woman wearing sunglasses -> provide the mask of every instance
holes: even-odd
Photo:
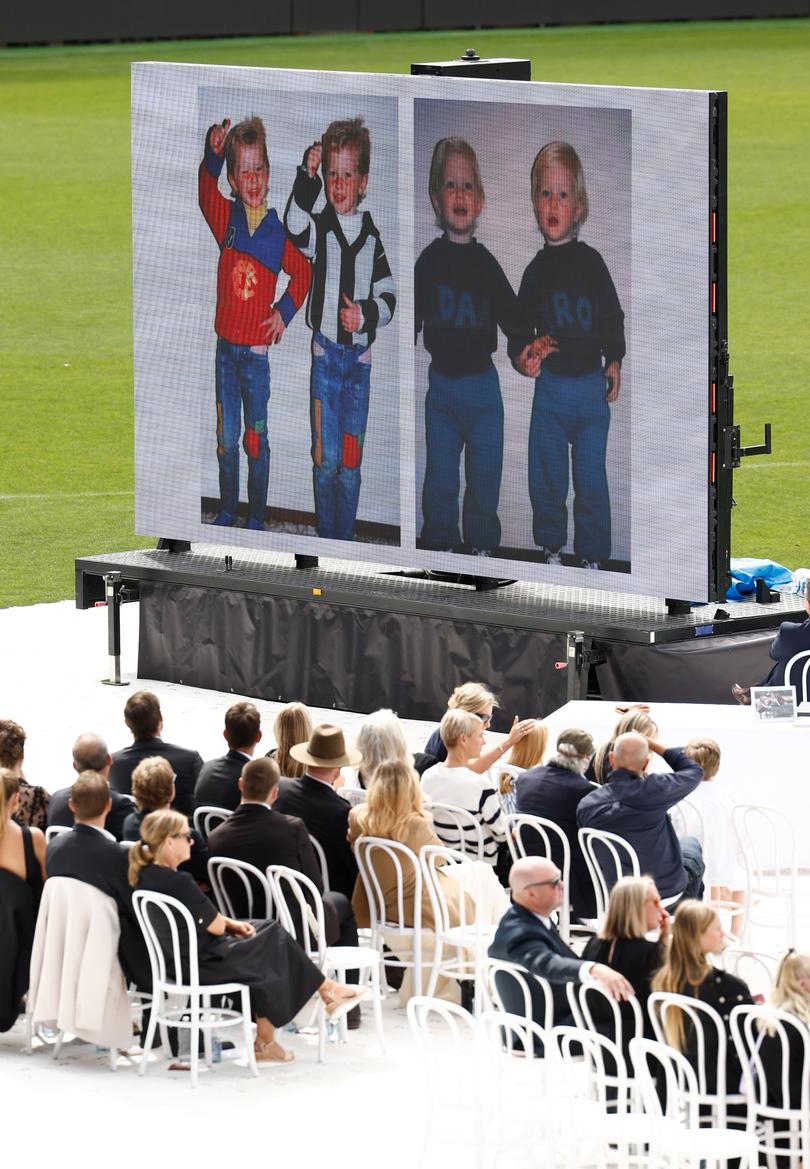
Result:
[[[257,1060],[265,1062],[292,1062],[294,1054],[280,1045],[275,1038],[275,1030],[291,1020],[316,991],[327,1005],[327,1015],[334,1019],[346,1014],[365,993],[365,988],[347,987],[325,977],[296,941],[276,922],[267,920],[254,923],[235,920],[221,915],[188,873],[178,871],[178,867],[189,859],[193,838],[185,815],[170,810],[150,813],[140,825],[141,843],[133,845],[129,853],[129,884],[135,888],[165,894],[178,900],[189,910],[196,925],[200,981],[203,985],[232,981],[249,984],[257,1032],[255,1051]],[[166,953],[171,952],[167,927],[162,937],[162,920],[155,919],[156,929]],[[180,953],[184,969],[188,960],[187,952]]]

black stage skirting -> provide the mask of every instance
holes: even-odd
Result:
[[[768,647],[781,620],[804,618],[802,599],[791,595],[774,604],[704,605],[677,616],[668,615],[661,601],[589,590],[515,583],[491,592],[478,592],[453,582],[323,559],[319,566],[296,570],[289,556],[204,547],[202,551],[174,552],[146,550],[86,558],[76,561],[76,594],[78,607],[89,607],[103,598],[103,574],[117,572],[127,595],[140,595],[139,676],[276,701],[301,700],[313,706],[368,712],[385,705],[410,718],[435,718],[456,684],[481,678],[502,696],[503,711],[495,727],[503,730],[512,713],[546,715],[569,699],[599,696],[607,699],[709,703],[731,702],[730,682],[754,683],[769,672]],[[584,664],[565,664],[575,639],[586,653]]]

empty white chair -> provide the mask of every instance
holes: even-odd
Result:
[[[745,1099],[739,1092],[739,1084],[726,1084],[727,1037],[724,1021],[713,1007],[693,997],[667,992],[651,992],[648,1001],[648,1012],[658,1043],[667,1044],[666,1023],[668,1012],[681,1012],[684,1033],[691,1036],[692,1056],[689,1061],[695,1072],[699,1104],[711,1110],[712,1121],[720,1127],[728,1125],[728,1105],[744,1105]]]
[[[217,806],[203,805],[195,810],[193,816],[193,827],[205,840],[212,830],[231,816],[231,810]]]
[[[356,806],[365,802],[367,793],[366,789],[344,786],[338,790],[338,794],[352,807]]]
[[[557,859],[561,858],[560,870],[566,894],[558,912],[560,937],[569,945],[571,941],[570,900],[570,882],[571,860],[570,845],[564,831],[551,820],[523,813],[515,813],[504,817],[507,829],[507,841],[513,862],[527,855],[538,855],[554,860],[553,852],[557,852]]]
[[[640,864],[634,848],[623,838],[613,833],[591,828],[583,827],[578,830],[578,838],[594,889],[596,905],[596,918],[601,921],[606,914],[610,891],[615,883],[624,875],[640,876]]]
[[[314,962],[329,976],[344,982],[346,971],[354,970],[358,971],[358,985],[370,987],[377,1035],[383,1053],[385,1049],[381,1004],[382,996],[380,977],[382,956],[380,951],[369,947],[339,946],[328,946],[326,942],[325,920],[322,897],[314,883],[304,874],[282,865],[270,865],[267,870],[267,879],[273,886],[281,924],[307,951]],[[321,1024],[320,1058],[323,1058],[325,1026],[325,1007],[319,998],[319,1016]]]
[[[553,1025],[554,1015],[554,1003],[551,985],[545,978],[531,973],[525,968],[514,963],[485,956],[482,960],[482,982],[487,1002],[499,1011],[519,1016],[526,1022],[538,1025],[545,1031],[549,1031]]]
[[[747,910],[743,931],[743,945],[750,946],[752,929],[778,929],[780,933],[780,945],[783,940],[789,947],[796,946],[798,927],[798,870],[793,823],[783,812],[767,806],[750,804],[735,806],[732,816],[746,870],[747,888]],[[762,917],[757,917],[756,910],[759,902],[774,903],[782,907],[783,913],[775,918],[769,913]]]
[[[682,1053],[657,1041],[636,1038],[630,1042],[630,1052],[634,1075],[644,1112],[652,1121],[650,1132],[650,1165],[680,1166],[684,1169],[699,1169],[703,1165],[725,1165],[732,1158],[740,1158],[740,1169],[752,1169],[756,1164],[756,1143],[746,1131],[721,1127],[701,1127],[700,1095],[695,1071]],[[664,1108],[661,1102],[662,1094],[666,1102]]]
[[[461,807],[431,801],[426,807],[432,816],[435,830],[442,842],[451,848],[471,856],[475,859],[484,860],[485,841],[481,823],[472,813]]]
[[[810,667],[810,650],[804,650],[794,655],[786,665],[784,675],[784,685],[796,687],[797,704],[808,700],[808,691],[807,678]]]
[[[152,1006],[139,1071],[140,1076],[145,1073],[156,1030],[160,1026],[163,1052],[169,1054],[168,1027],[189,1030],[190,1078],[192,1087],[198,1086],[199,1036],[203,1036],[205,1060],[209,1066],[213,1063],[212,1031],[234,1026],[242,1026],[249,1071],[258,1076],[254,1051],[249,986],[235,982],[201,985],[199,979],[197,935],[194,921],[188,909],[176,899],[156,892],[136,890],[133,895],[133,907],[147,946],[152,974]],[[211,1007],[212,996],[239,997],[241,1010]],[[167,962],[156,924],[160,919],[169,936],[172,977],[168,973]],[[188,976],[183,972],[182,955],[186,951]]]
[[[248,863],[234,858],[212,857],[208,861],[208,874],[218,909],[225,916],[236,919],[265,919],[278,917],[272,887],[265,873]],[[233,893],[239,891],[244,899],[239,904],[239,908],[245,907],[244,912],[237,912],[233,899]]]
[[[476,979],[483,950],[494,935],[496,926],[485,927],[480,923],[475,861],[462,852],[441,846],[429,845],[419,850],[424,886],[428,893],[434,924],[434,949],[427,989],[427,997],[435,995],[437,981],[440,975],[462,981]],[[452,882],[453,899],[457,904],[457,924],[453,919],[452,905],[447,900],[448,882]],[[469,893],[473,903],[472,915],[468,913],[465,893]]]
[[[425,996],[412,996],[407,1003],[408,1023],[421,1059],[421,1081],[424,1091],[419,1114],[424,1125],[420,1153],[416,1165],[424,1164],[429,1149],[445,1144],[455,1160],[463,1150],[464,1163],[475,1165],[476,1169],[487,1169],[483,1157],[483,1103],[477,1055],[477,1033],[473,1017],[460,1006]]]
[[[793,1015],[773,1007],[745,1005],[733,1009],[730,1021],[732,1038],[743,1070],[743,1083],[748,1106],[748,1133],[757,1140],[761,1160],[773,1166],[775,1156],[780,1155],[780,1164],[800,1169],[810,1164],[810,1030]]]
[[[368,905],[372,948],[383,955],[383,967],[413,970],[413,993],[420,994],[423,987],[422,960],[422,902],[423,880],[419,857],[403,844],[384,838],[361,836],[355,840],[353,847]],[[386,880],[385,889],[377,869],[378,862]],[[383,948],[387,935],[391,949],[385,953]]]

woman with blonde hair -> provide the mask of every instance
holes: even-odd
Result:
[[[349,1011],[365,993],[365,988],[347,987],[325,977],[296,941],[276,922],[268,920],[254,923],[234,920],[219,913],[188,873],[178,872],[178,867],[188,860],[193,840],[186,817],[172,809],[149,813],[140,825],[141,841],[129,850],[128,881],[133,888],[161,893],[177,899],[189,910],[196,925],[200,980],[203,985],[232,981],[248,983],[257,1026],[256,1059],[263,1062],[291,1062],[295,1054],[281,1047],[275,1037],[276,1029],[290,1021],[316,991],[327,1005],[327,1016],[338,1019]],[[170,945],[168,932],[161,939],[165,949]],[[156,923],[159,933],[162,922],[158,917]]]
[[[727,1037],[726,1084],[729,1091],[734,1091],[740,1080],[741,1070],[729,1032],[729,1017],[735,1006],[753,1003],[749,988],[742,980],[711,965],[708,955],[721,953],[724,945],[724,936],[719,916],[711,906],[696,900],[685,900],[678,906],[673,919],[669,951],[665,963],[651,981],[651,990],[667,991],[695,998],[712,1007],[721,1016]],[[665,1033],[669,1043],[686,1054],[692,1063],[696,1063],[698,1056],[697,1038],[679,1010],[668,1009],[665,1018]],[[716,1086],[717,1051],[712,1040],[712,1030],[707,1029],[704,1057],[709,1091],[714,1091]]]
[[[609,966],[624,975],[634,988],[645,1022],[645,1032],[648,1026],[646,1008],[651,979],[664,963],[670,924],[669,914],[662,907],[659,893],[653,880],[648,877],[625,876],[618,881],[611,891],[605,919],[597,935],[588,940],[582,958]],[[647,937],[654,931],[657,936],[653,941]]]
[[[531,729],[511,750],[506,761],[512,768],[517,768],[522,772],[542,764],[548,741],[548,731],[541,719],[535,719]],[[502,809],[507,815],[517,812],[516,797],[516,786],[520,778],[505,770],[500,772],[498,779],[498,794]]]
[[[301,702],[290,702],[278,714],[274,723],[274,733],[277,744],[276,750],[267,753],[277,761],[281,777],[300,778],[306,773],[306,765],[295,760],[290,754],[291,747],[308,741],[312,733],[313,724],[309,709]]]
[[[45,838],[40,829],[17,825],[12,818],[18,808],[20,779],[11,769],[3,767],[0,771],[0,923],[2,927],[2,945],[0,949],[0,1032],[9,1030],[14,1024],[21,1010],[23,998],[28,988],[30,959],[36,917],[45,876]]]
[[[458,710],[477,715],[485,730],[489,728],[494,710],[501,705],[493,693],[480,682],[468,682],[456,687],[448,700],[447,711]],[[499,745],[486,749],[466,761],[466,766],[478,774],[482,774],[504,757],[507,751],[532,730],[536,720],[530,719],[519,721],[516,715],[508,735]],[[447,758],[448,751],[440,732],[440,728],[436,728],[425,745],[425,754],[442,764]]]
[[[787,1033],[789,1056],[788,1085],[789,1100],[784,1100],[782,1089],[782,1044],[777,1036],[775,1027],[766,1027],[760,1045],[760,1053],[768,1086],[768,1103],[777,1107],[790,1107],[796,1109],[801,1107],[804,1078],[810,1069],[805,1067],[804,1060],[805,1047],[802,1037],[804,1031],[810,1039],[810,954],[791,949],[782,957],[768,1004],[796,1017],[796,1027],[783,1022]],[[788,1165],[787,1159],[776,1157],[776,1165]]]
[[[602,784],[606,781],[609,770],[609,754],[613,750],[616,739],[622,734],[633,731],[655,740],[659,739],[659,730],[658,726],[649,714],[649,709],[641,704],[627,709],[616,708],[622,712],[610,739],[600,746],[593,759],[593,777],[598,784]]]
[[[423,797],[417,774],[411,765],[400,760],[389,760],[378,766],[365,802],[352,809],[349,816],[349,839],[352,843],[360,836],[380,837],[402,843],[418,856],[421,848],[427,845],[443,845],[434,828],[432,818],[423,805]],[[496,923],[508,908],[508,902],[499,885],[492,868],[484,862],[475,862],[479,897],[479,917]],[[388,908],[396,916],[396,876],[393,866],[386,856],[379,855],[375,869]],[[459,884],[448,876],[442,881],[452,925],[459,925]],[[369,926],[369,909],[363,885],[358,877],[352,902],[358,924],[361,928]],[[405,910],[408,925],[413,923],[415,883],[414,874],[405,872]],[[434,919],[427,889],[422,886],[422,922],[426,929],[433,929]],[[465,906],[465,921],[472,922],[473,904],[468,890],[464,895],[468,899]]]

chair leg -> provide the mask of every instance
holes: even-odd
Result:
[[[189,1029],[190,1045],[189,1055],[190,1059],[190,1069],[191,1087],[196,1088],[198,1084],[200,1027],[200,1002],[199,998],[190,1003],[190,1025]]]
[[[252,1076],[257,1077],[259,1072],[255,1056],[252,1027],[249,989],[245,986],[241,992],[241,1003],[248,1070]]]
[[[325,1060],[327,1018],[324,1001],[319,997],[317,1012],[318,1040],[318,1062],[322,1064]]]
[[[204,994],[202,1000],[202,1005],[201,1026],[203,1038],[205,1063],[210,1068],[213,1064],[212,1029],[210,1023],[211,1014],[210,1005],[210,995]]]
[[[109,1048],[110,1071],[114,1072],[117,1070],[118,1054],[118,1049],[114,1045]]]
[[[382,1000],[380,973],[381,961],[379,964],[371,968],[370,976],[373,998],[373,1005],[375,1028],[382,1052],[384,1055],[386,1051],[383,1027]]]
[[[142,1077],[145,1073],[158,1024],[158,1016],[163,1006],[163,996],[161,992],[154,990],[151,1001],[149,1022],[143,1043],[142,1054],[138,1074]],[[161,1040],[164,1052],[168,1053],[170,1049],[168,1038],[168,1029],[161,1021],[160,1028]]]
[[[52,1059],[57,1059],[60,1055],[64,1037],[64,1031],[60,1030],[57,1035],[52,1054]]]

